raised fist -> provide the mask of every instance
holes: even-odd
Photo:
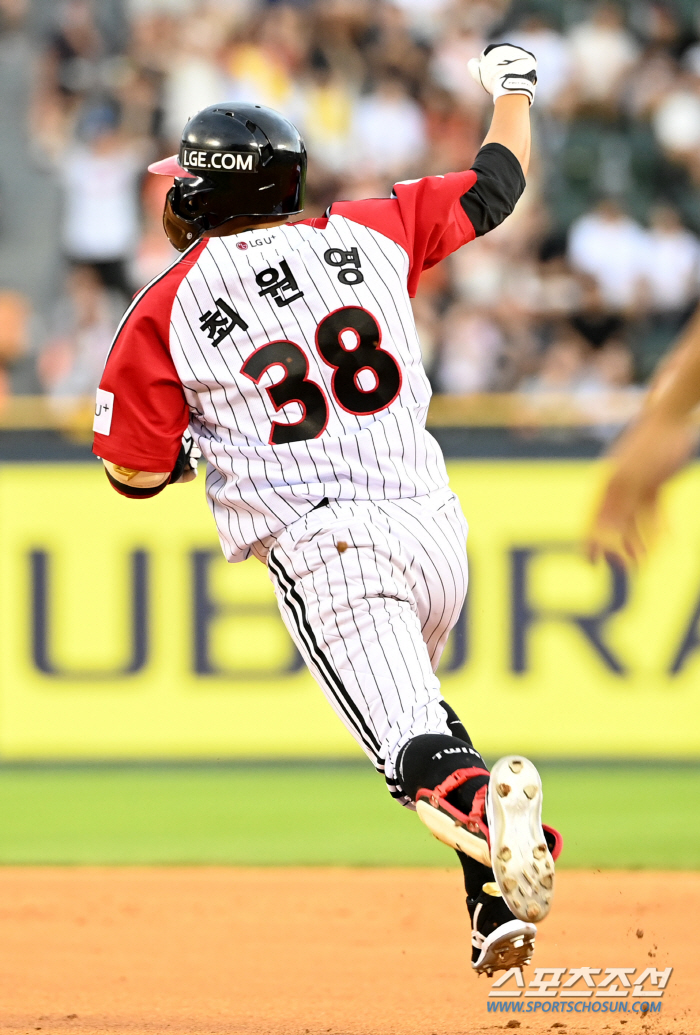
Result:
[[[473,78],[482,85],[487,92],[493,96],[494,102],[500,97],[509,94],[519,94],[527,96],[531,105],[534,100],[537,77],[537,60],[534,55],[522,48],[507,44],[493,44],[487,47],[478,59],[471,59],[467,65]]]

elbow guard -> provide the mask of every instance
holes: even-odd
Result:
[[[122,495],[131,498],[139,499],[150,498],[160,493],[168,483],[167,479],[160,484],[152,487],[141,487],[117,480],[105,466],[105,472],[109,482],[116,491]]]
[[[460,199],[463,209],[473,225],[477,237],[482,236],[500,224],[513,210],[525,187],[526,181],[519,161],[509,149],[498,143],[491,143],[484,146],[479,152],[472,168],[477,175],[476,183]]]
[[[160,493],[167,485],[196,478],[198,462],[201,454],[188,428],[184,434],[177,459],[170,475],[145,472],[124,468],[105,460],[105,472],[110,483],[117,492],[130,498],[141,499],[150,498]],[[158,478],[162,478],[160,482],[152,482]],[[134,483],[140,478],[140,484]],[[123,475],[124,479],[117,476]]]

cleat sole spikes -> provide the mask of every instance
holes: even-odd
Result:
[[[479,958],[471,966],[477,974],[485,973],[489,977],[501,970],[508,970],[514,967],[521,969],[530,963],[533,954],[536,929],[533,924],[516,920],[512,920],[498,927],[484,941]]]
[[[486,805],[494,873],[506,904],[518,919],[525,922],[542,921],[549,912],[554,881],[554,864],[544,839],[541,821],[542,789],[538,771],[529,760],[520,756],[508,756],[495,763],[492,771]]]

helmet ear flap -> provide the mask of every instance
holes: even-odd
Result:
[[[186,251],[203,232],[196,220],[188,220],[179,215],[174,208],[176,190],[174,186],[167,193],[163,216],[163,226],[167,237],[175,249],[181,252]]]

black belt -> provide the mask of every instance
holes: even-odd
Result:
[[[319,509],[323,507],[329,506],[329,499],[325,496],[319,503],[315,505],[312,509],[313,510]]]

